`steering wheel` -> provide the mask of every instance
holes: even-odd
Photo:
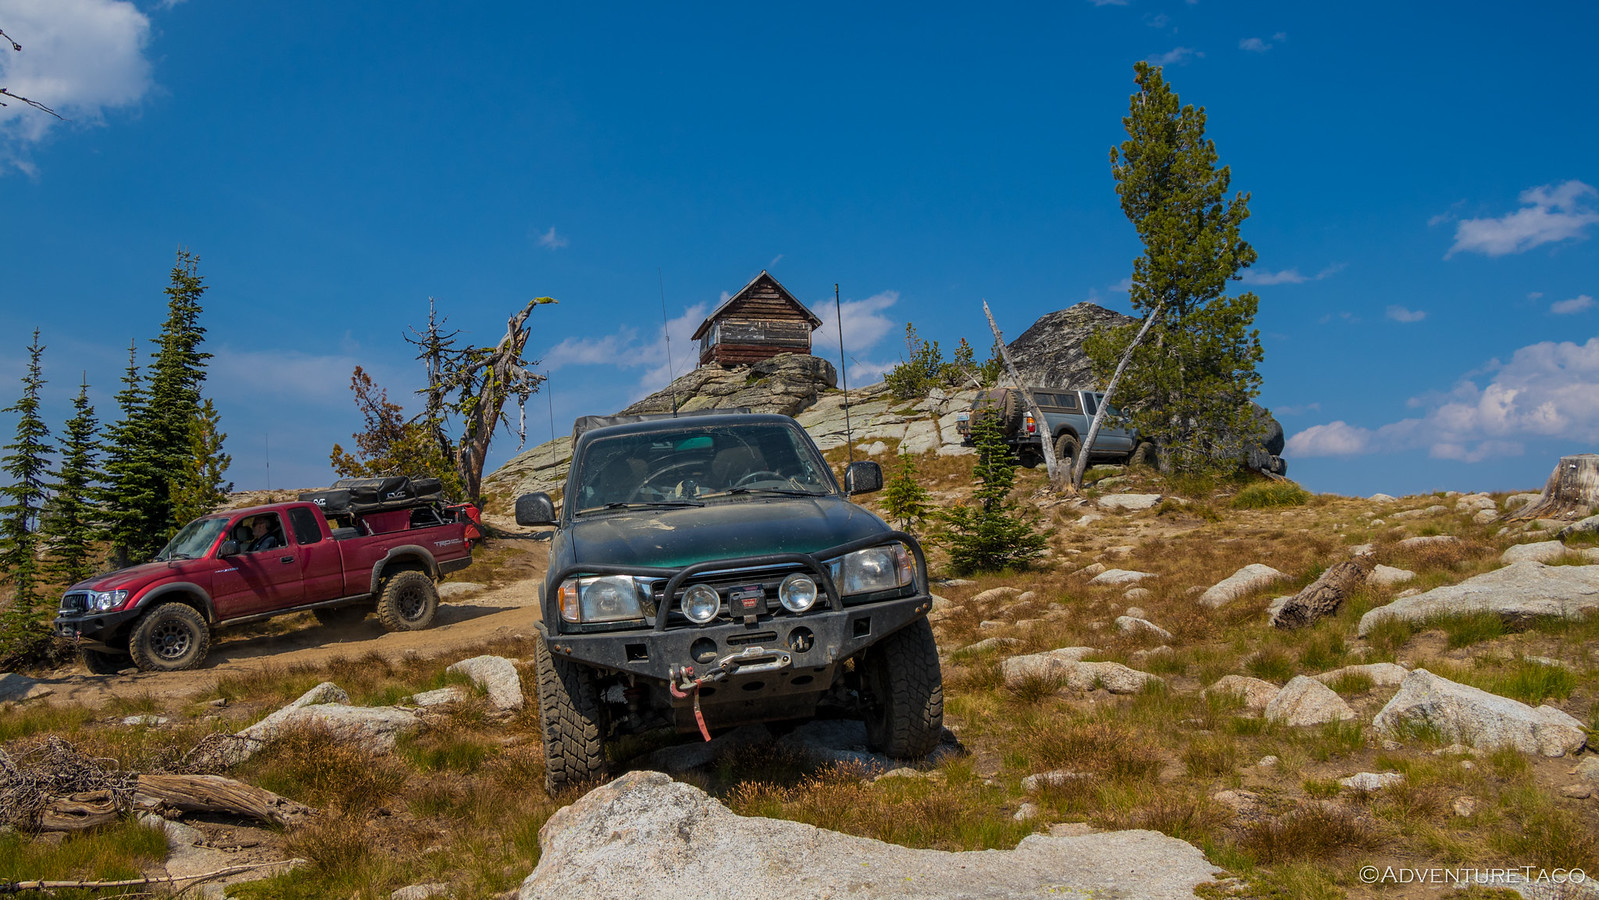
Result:
[[[763,480],[771,480],[787,482],[793,480],[781,473],[771,470],[758,470],[749,473],[736,480],[731,488],[739,488],[751,483]]]
[[[659,470],[648,477],[629,494],[626,502],[638,502],[648,490],[663,494],[663,488],[656,486],[658,481],[666,485],[673,485],[682,479],[677,473],[703,468],[699,460],[691,460],[673,464]]]

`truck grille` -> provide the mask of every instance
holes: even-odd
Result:
[[[63,596],[60,607],[60,613],[80,613],[88,609],[89,597],[88,592],[69,592]]]

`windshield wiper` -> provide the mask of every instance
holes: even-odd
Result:
[[[739,495],[762,494],[775,494],[784,496],[805,497],[823,496],[825,492],[775,488],[735,488],[701,496],[707,498],[716,498]]]
[[[657,508],[690,507],[702,507],[704,503],[694,500],[657,500],[650,501],[611,502],[599,507],[592,507],[581,510],[580,514],[601,510],[615,510]]]

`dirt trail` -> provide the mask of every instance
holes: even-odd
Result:
[[[531,634],[541,617],[537,599],[549,544],[513,537],[497,555],[503,563],[507,555],[516,557],[514,566],[480,567],[479,563],[453,577],[443,588],[448,595],[451,584],[467,584],[495,573],[501,584],[442,600],[434,625],[423,631],[386,633],[373,615],[354,625],[331,627],[319,625],[310,614],[299,614],[217,633],[207,659],[195,670],[167,673],[138,672],[130,668],[115,676],[90,676],[80,663],[68,664],[37,678],[52,691],[44,701],[56,705],[79,704],[96,709],[115,697],[132,698],[150,695],[162,701],[180,700],[210,691],[222,677],[240,677],[267,668],[318,667],[338,657],[359,658],[375,653],[392,659],[414,654],[426,657],[475,655],[480,646],[495,639]]]

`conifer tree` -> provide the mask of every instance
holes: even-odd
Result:
[[[122,388],[115,397],[122,416],[109,430],[105,442],[104,482],[96,497],[105,525],[104,537],[111,543],[113,563],[119,568],[149,557],[160,545],[151,548],[148,523],[164,513],[165,505],[155,503],[158,497],[164,498],[167,491],[164,474],[154,460],[149,442],[149,411],[148,396],[137,361],[137,343],[130,343],[128,366],[122,379]]]
[[[171,483],[173,513],[177,521],[186,522],[211,512],[226,500],[233,487],[232,482],[224,482],[225,473],[231,463],[231,456],[223,452],[223,445],[227,435],[220,431],[220,419],[212,400],[208,398],[202,401],[198,415],[191,421],[189,450],[181,470]]]
[[[99,449],[96,439],[98,423],[94,409],[89,400],[86,376],[74,401],[74,414],[66,423],[62,437],[60,466],[54,473],[53,496],[47,507],[42,529],[46,538],[50,573],[59,584],[69,586],[87,578],[93,573],[94,545],[99,533],[94,499],[97,491],[96,457]]]
[[[1144,244],[1144,254],[1135,260],[1129,301],[1147,318],[1087,339],[1083,345],[1102,381],[1110,377],[1127,348],[1133,347],[1121,392],[1114,398],[1140,433],[1160,446],[1162,467],[1201,472],[1231,465],[1244,438],[1253,427],[1250,403],[1261,381],[1254,368],[1263,359],[1258,334],[1251,326],[1259,301],[1253,293],[1225,296],[1226,284],[1256,260],[1256,252],[1240,237],[1240,225],[1249,216],[1247,192],[1228,198],[1230,168],[1219,167],[1214,143],[1205,137],[1205,109],[1182,105],[1157,68],[1143,61],[1135,65],[1136,92],[1124,123],[1129,138],[1110,153],[1121,206]],[[1152,325],[1144,342],[1135,340],[1142,324]]]
[[[15,438],[4,447],[6,454],[0,461],[0,467],[12,480],[0,492],[6,503],[0,507],[0,573],[12,586],[13,601],[0,618],[0,657],[21,651],[40,637],[42,576],[36,555],[39,544],[38,519],[46,498],[51,448],[49,430],[39,413],[40,395],[44,383],[39,362],[44,348],[39,342],[39,332],[36,328],[29,349],[29,364],[23,380],[24,389],[21,398],[2,412],[17,414]]]
[[[915,523],[925,519],[928,513],[929,492],[917,480],[918,473],[913,457],[902,450],[898,455],[899,463],[894,474],[885,486],[884,495],[885,508],[891,518],[898,521],[901,529],[909,532]]]
[[[199,350],[206,330],[199,324],[200,302],[207,288],[197,272],[198,258],[186,251],[179,251],[165,292],[169,298],[167,318],[162,327],[150,365],[150,382],[146,416],[148,429],[147,446],[158,471],[166,474],[165,490],[156,490],[152,499],[149,549],[153,554],[186,520],[179,518],[173,506],[174,484],[185,470],[190,454],[193,422],[201,416],[201,388],[205,379],[205,362],[212,355]]]
[[[942,513],[946,528],[939,538],[950,552],[951,568],[960,575],[1009,569],[1025,569],[1045,551],[1047,543],[1044,535],[1038,532],[1031,521],[1023,516],[1009,497],[1015,478],[1015,467],[996,416],[979,418],[973,425],[973,436],[978,452],[978,461],[974,471],[976,487],[971,503],[950,508]]]

